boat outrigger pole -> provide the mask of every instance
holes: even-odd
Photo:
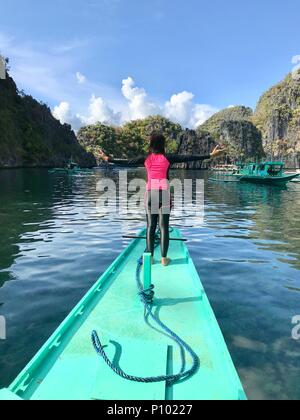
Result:
[[[127,239],[147,239],[146,237],[142,236],[135,236],[127,235],[123,235],[122,238]],[[170,238],[170,241],[187,242],[188,242],[188,239],[180,238]]]
[[[144,253],[143,257],[144,275],[144,290],[151,290],[152,282],[152,270],[151,257],[152,257],[151,253]]]

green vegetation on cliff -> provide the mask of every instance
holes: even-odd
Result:
[[[78,142],[74,133],[69,125],[63,125],[51,115],[51,111],[45,104],[41,104],[31,97],[19,92],[12,78],[7,73],[7,79],[0,79],[0,167],[39,166],[51,167],[54,166],[64,166],[71,156],[82,166],[94,166],[96,163],[93,155],[89,155]]]
[[[99,123],[81,128],[78,133],[78,139],[81,145],[85,147],[87,151],[93,152],[96,157],[99,157],[99,149],[102,148],[108,154],[123,158],[128,158],[135,157],[140,154],[148,152],[149,144],[148,137],[154,131],[163,133],[167,139],[167,148],[168,152],[176,152],[178,147],[177,142],[178,135],[182,132],[181,126],[172,122],[165,118],[160,116],[153,116],[143,119],[129,122],[120,127],[113,127]]]

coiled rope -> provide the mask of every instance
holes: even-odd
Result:
[[[149,289],[145,290],[141,280],[141,272],[143,264],[143,257],[138,259],[136,273],[136,278],[138,293],[144,306],[144,314],[145,322],[150,317],[162,330],[161,332],[166,334],[170,338],[180,347],[184,359],[185,351],[190,355],[193,361],[191,369],[185,370],[185,362],[183,362],[182,370],[178,373],[173,375],[164,375],[152,377],[140,377],[127,374],[122,369],[111,362],[107,355],[96,331],[92,331],[92,343],[98,355],[102,357],[106,364],[119,376],[127,380],[142,383],[166,382],[168,385],[172,385],[180,381],[188,379],[194,375],[198,370],[200,366],[200,359],[191,347],[173,331],[163,323],[153,311],[154,286],[152,284]],[[159,236],[156,234],[156,244],[159,240]]]

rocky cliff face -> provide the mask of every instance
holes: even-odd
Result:
[[[263,145],[268,156],[279,159],[284,159],[289,167],[299,167],[300,161],[300,70],[296,73],[290,74],[281,82],[266,92],[259,100],[253,119],[256,126],[261,130],[263,138]]]
[[[211,134],[205,131],[186,130],[181,133],[178,137],[178,154],[185,155],[209,155],[212,150],[216,145],[216,143],[212,137]],[[209,162],[188,162],[190,163],[185,163],[173,165],[174,168],[185,169],[196,169],[207,168]]]
[[[199,127],[200,131],[206,130],[214,137],[216,141],[220,141],[219,140],[221,133],[221,126],[224,121],[250,121],[253,115],[253,109],[242,106],[237,106],[228,108],[227,108],[218,112],[208,119],[204,124]]]
[[[83,167],[93,167],[96,163],[94,156],[88,153],[79,144],[74,133],[69,125],[63,125],[53,117],[50,110],[47,106],[36,101],[32,97],[20,94],[12,78],[7,74],[6,80],[0,80],[0,167],[19,167],[23,166],[32,167],[36,166],[47,167],[57,167],[64,166],[67,161],[72,157]]]
[[[209,133],[206,138],[210,138],[210,144],[221,143],[227,146],[231,161],[242,159],[247,160],[268,158],[284,160],[287,167],[299,168],[300,162],[300,69],[299,71],[288,75],[284,80],[266,92],[260,99],[254,114],[251,109],[241,106],[229,108],[218,112],[197,129],[197,134],[185,134],[180,141],[180,151],[188,150],[197,153],[204,132]]]
[[[251,121],[253,117],[253,111],[249,108],[238,106],[239,107],[228,108],[217,113],[204,123],[197,131],[199,133],[203,133],[204,130],[209,133],[215,144],[220,143],[226,146],[228,150],[228,155],[231,161],[235,161],[241,159],[259,159],[263,157],[264,153],[262,143],[262,137],[260,132]]]
[[[224,121],[220,126],[220,143],[226,145],[228,148],[228,154],[233,161],[252,159],[254,160],[261,159],[264,155],[261,132],[249,121],[245,120],[232,120],[230,121]]]

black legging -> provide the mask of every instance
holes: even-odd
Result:
[[[158,224],[159,224],[161,239],[161,253],[163,258],[166,258],[168,254],[169,244],[169,226],[171,206],[171,202],[170,195],[169,191],[161,191],[157,191],[147,192],[146,201],[147,225],[147,251],[153,255],[154,255],[155,239],[155,235]]]

